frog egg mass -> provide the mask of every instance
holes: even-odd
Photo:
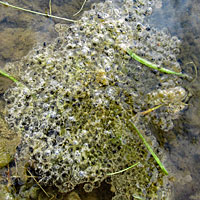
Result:
[[[109,1],[93,5],[90,11],[84,12],[81,19],[72,25],[56,24],[55,28],[59,35],[52,43],[35,48],[19,62],[7,65],[7,71],[12,75],[12,68],[17,66],[20,70],[18,76],[20,80],[26,87],[14,86],[7,91],[4,97],[7,104],[6,120],[11,128],[21,134],[21,143],[16,154],[17,162],[22,163],[33,170],[41,186],[53,186],[63,193],[71,191],[77,186],[82,184],[85,191],[89,192],[100,186],[101,182],[109,178],[115,193],[113,200],[132,199],[137,196],[147,199],[166,199],[168,195],[168,188],[165,182],[165,176],[141,140],[130,125],[130,120],[136,125],[162,160],[163,155],[154,136],[151,132],[152,125],[164,131],[170,130],[173,126],[173,119],[177,118],[179,111],[185,108],[184,100],[187,95],[186,90],[180,86],[182,80],[178,77],[153,70],[131,59],[126,50],[131,49],[139,55],[156,64],[164,66],[174,71],[181,72],[181,68],[176,59],[176,55],[179,51],[180,42],[177,37],[172,37],[164,31],[153,28],[146,22],[146,18],[159,0],[128,0],[114,1]],[[160,105],[161,107],[145,116],[138,117],[138,113]],[[107,174],[122,170],[138,162],[137,166],[122,173],[111,176]]]

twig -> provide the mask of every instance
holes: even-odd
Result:
[[[73,16],[75,16],[79,14],[82,10],[87,0],[84,0],[84,1],[79,11],[74,14]]]
[[[130,121],[131,126],[134,128],[138,135],[145,145],[156,161],[165,174],[168,175],[168,171],[166,170],[164,166],[160,160],[154,152],[153,150],[147,142],[143,136],[134,124]]]
[[[157,66],[157,65],[150,62],[137,55],[129,49],[128,48],[127,52],[131,57],[142,64],[146,65],[146,66],[159,71],[164,73],[171,74],[172,74],[186,78],[188,78],[190,77],[186,74],[184,74],[177,72],[161,67]]]
[[[18,175],[18,165],[16,159],[17,158],[14,158],[15,166],[16,173],[15,171],[16,175]]]
[[[8,180],[7,187],[8,187],[12,185],[11,177],[10,174],[11,174],[9,164],[6,166],[8,167],[7,176],[7,182]]]
[[[37,184],[42,190],[46,195],[48,197],[50,197],[48,194],[42,187],[32,174],[27,168],[27,170],[28,172]]]
[[[125,169],[115,172],[107,174],[109,176],[121,173],[136,166],[141,162],[137,162],[137,163]]]
[[[14,8],[20,10],[31,13],[44,16],[58,19],[67,21],[72,22],[76,22],[76,20],[68,19],[69,18],[64,18],[56,16],[49,14],[41,13],[39,12],[26,9],[12,5],[6,2],[0,1],[0,5],[1,3],[2,5]]]

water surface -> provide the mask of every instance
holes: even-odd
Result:
[[[153,14],[150,22],[160,28],[167,28],[171,34],[179,37],[182,42],[180,55],[178,56],[178,60],[185,71],[194,75],[195,77],[195,66],[198,70],[197,77],[192,83],[186,82],[183,84],[192,95],[190,99],[188,99],[188,108],[182,112],[179,120],[176,120],[174,129],[161,137],[165,142],[164,143],[165,149],[167,149],[173,172],[176,178],[173,186],[174,200],[200,200],[200,145],[199,146],[200,136],[200,84],[199,78],[200,54],[200,2],[197,0],[165,0],[162,9],[157,9]]]

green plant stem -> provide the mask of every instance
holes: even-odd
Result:
[[[168,175],[168,171],[166,170],[164,166],[160,160],[154,152],[153,150],[147,142],[143,136],[134,124],[130,121],[131,126],[134,128],[138,135],[145,145],[150,153],[151,153],[154,158],[162,170],[166,175]]]
[[[136,166],[141,162],[138,162],[133,165],[125,169],[115,172],[107,174],[109,176],[121,173]]]
[[[177,72],[161,67],[157,66],[157,65],[150,62],[135,54],[132,50],[128,49],[127,52],[131,57],[142,64],[146,65],[146,66],[159,71],[164,73],[171,74],[172,74],[186,78],[188,78],[188,75],[186,74],[184,74]]]
[[[31,13],[44,16],[58,19],[67,21],[72,22],[76,22],[76,20],[68,19],[69,18],[64,18],[56,16],[49,14],[41,13],[39,12],[26,9],[12,5],[6,2],[0,1],[0,5],[1,3],[2,5],[14,8],[20,10]]]
[[[49,195],[39,183],[29,170],[27,169],[28,172],[37,184],[42,190],[45,194],[47,197],[51,197]]]
[[[4,76],[5,77],[6,77],[11,80],[19,86],[22,87],[24,87],[29,88],[27,87],[22,83],[16,79],[12,76],[1,70],[0,71],[0,75]]]
[[[20,82],[13,77],[9,75],[1,70],[0,69],[0,74],[5,77],[9,78],[11,80],[16,83],[18,83]]]

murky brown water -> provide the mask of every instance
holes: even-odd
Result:
[[[199,121],[200,111],[200,92],[199,71],[198,72],[198,78],[191,83],[185,82],[185,86],[192,96],[188,101],[189,108],[183,111],[179,120],[175,122],[176,126],[173,130],[166,134],[156,133],[157,136],[167,153],[171,170],[171,176],[174,180],[173,193],[173,200],[200,200],[200,147],[199,143],[200,139],[200,125]],[[40,44],[47,43],[57,36],[53,26],[60,21],[38,16],[8,8],[0,5],[0,68],[4,67],[5,63],[18,60],[25,55],[31,49],[36,45]],[[162,28],[167,27],[172,35],[177,35],[182,41],[181,53],[179,56],[179,60],[185,71],[190,73],[195,74],[195,65],[199,70],[200,59],[200,5],[199,0],[165,0],[162,9],[156,9],[151,19],[151,23],[158,27]],[[83,1],[76,0],[67,1],[53,1],[52,11],[54,15],[71,18],[76,11],[80,8]],[[8,2],[22,7],[35,10],[45,12],[49,10],[48,1],[13,0]],[[100,199],[106,200],[105,192],[103,197],[96,194],[101,194],[100,190],[88,195],[83,194],[82,198],[91,200]],[[9,86],[11,82],[0,76],[0,99],[3,93]],[[3,104],[0,108],[0,114],[3,115]],[[107,194],[107,199],[111,199],[109,190]],[[86,9],[90,6],[87,4]],[[195,64],[187,64],[192,62]]]

